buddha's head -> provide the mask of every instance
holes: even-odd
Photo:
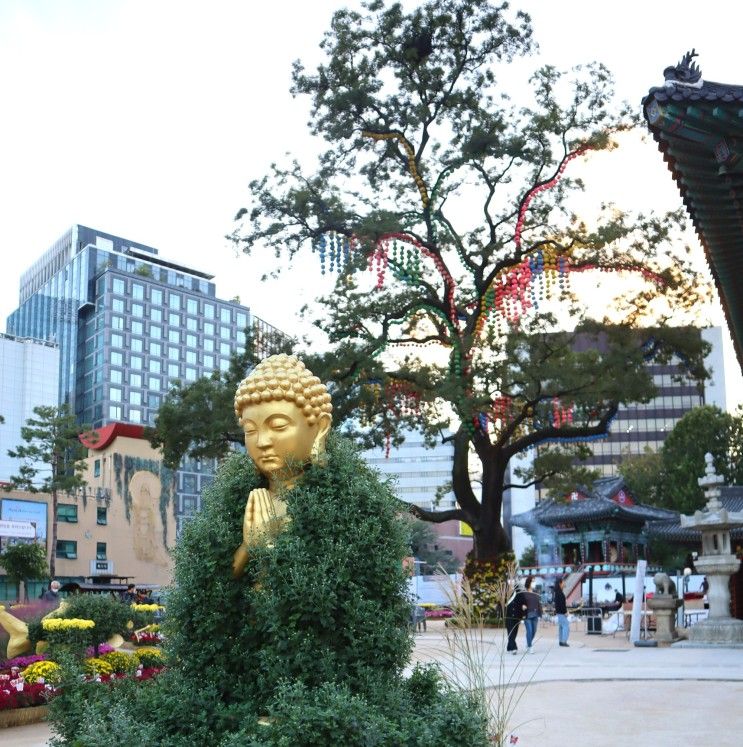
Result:
[[[331,398],[324,384],[295,357],[283,354],[270,357],[261,362],[239,386],[235,398],[235,412],[244,431],[246,448],[259,471],[271,480],[279,474],[285,479],[293,476],[309,462],[322,458],[331,422]]]

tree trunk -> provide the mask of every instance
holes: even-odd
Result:
[[[49,559],[50,579],[54,581],[56,574],[56,555],[57,533],[58,529],[57,524],[57,505],[58,499],[56,489],[52,489],[52,504],[51,508],[52,512],[51,523],[51,546],[49,549]]]

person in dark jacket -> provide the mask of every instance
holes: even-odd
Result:
[[[514,655],[517,655],[517,647],[516,638],[520,622],[523,617],[523,608],[525,604],[524,594],[517,582],[512,594],[506,605],[506,611],[505,620],[508,637],[506,650]]]
[[[567,641],[569,636],[569,624],[567,616],[567,609],[566,598],[563,590],[564,578],[558,578],[554,590],[554,598],[555,612],[557,617],[558,631],[558,637],[559,645],[565,647],[569,646]]]
[[[540,595],[530,589],[533,582],[533,577],[529,576],[525,581],[524,602],[522,606],[525,618],[524,622],[526,633],[527,653],[533,653],[532,645],[536,632],[539,618],[541,617],[542,611]]]
[[[49,588],[41,594],[41,599],[45,602],[55,604],[53,605],[58,606],[61,600],[59,593],[61,586],[60,582],[54,579],[51,583]]]

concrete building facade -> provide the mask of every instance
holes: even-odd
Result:
[[[58,393],[59,349],[55,343],[4,334],[0,334],[0,413],[5,421],[0,426],[0,483],[7,483],[12,475],[17,474],[20,466],[18,461],[8,456],[8,449],[13,449],[22,443],[21,429],[29,418],[33,417],[33,408],[39,406],[56,406]]]
[[[152,448],[144,437],[142,425],[111,424],[99,430],[99,439],[87,443],[89,450],[85,478],[88,486],[75,494],[58,496],[56,547],[51,547],[48,540],[51,536],[51,495],[7,490],[0,495],[0,517],[7,520],[33,521],[37,531],[36,541],[45,544],[48,554],[55,552],[56,576],[61,582],[78,581],[90,576],[127,576],[137,583],[167,585],[172,579],[173,561],[170,553],[176,538],[177,485],[175,473],[163,466],[160,453]],[[0,574],[0,599],[14,598],[15,591]],[[36,586],[29,590],[30,596],[39,595]],[[3,544],[13,540],[3,539]]]

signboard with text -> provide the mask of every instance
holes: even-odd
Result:
[[[46,540],[47,534],[47,517],[48,507],[46,503],[38,501],[31,501],[3,498],[0,502],[0,520],[4,521],[29,523],[35,526],[35,538],[38,540]]]
[[[33,524],[29,522],[25,522],[0,520],[0,537],[21,538],[27,538],[34,539],[36,535],[35,528]]]

